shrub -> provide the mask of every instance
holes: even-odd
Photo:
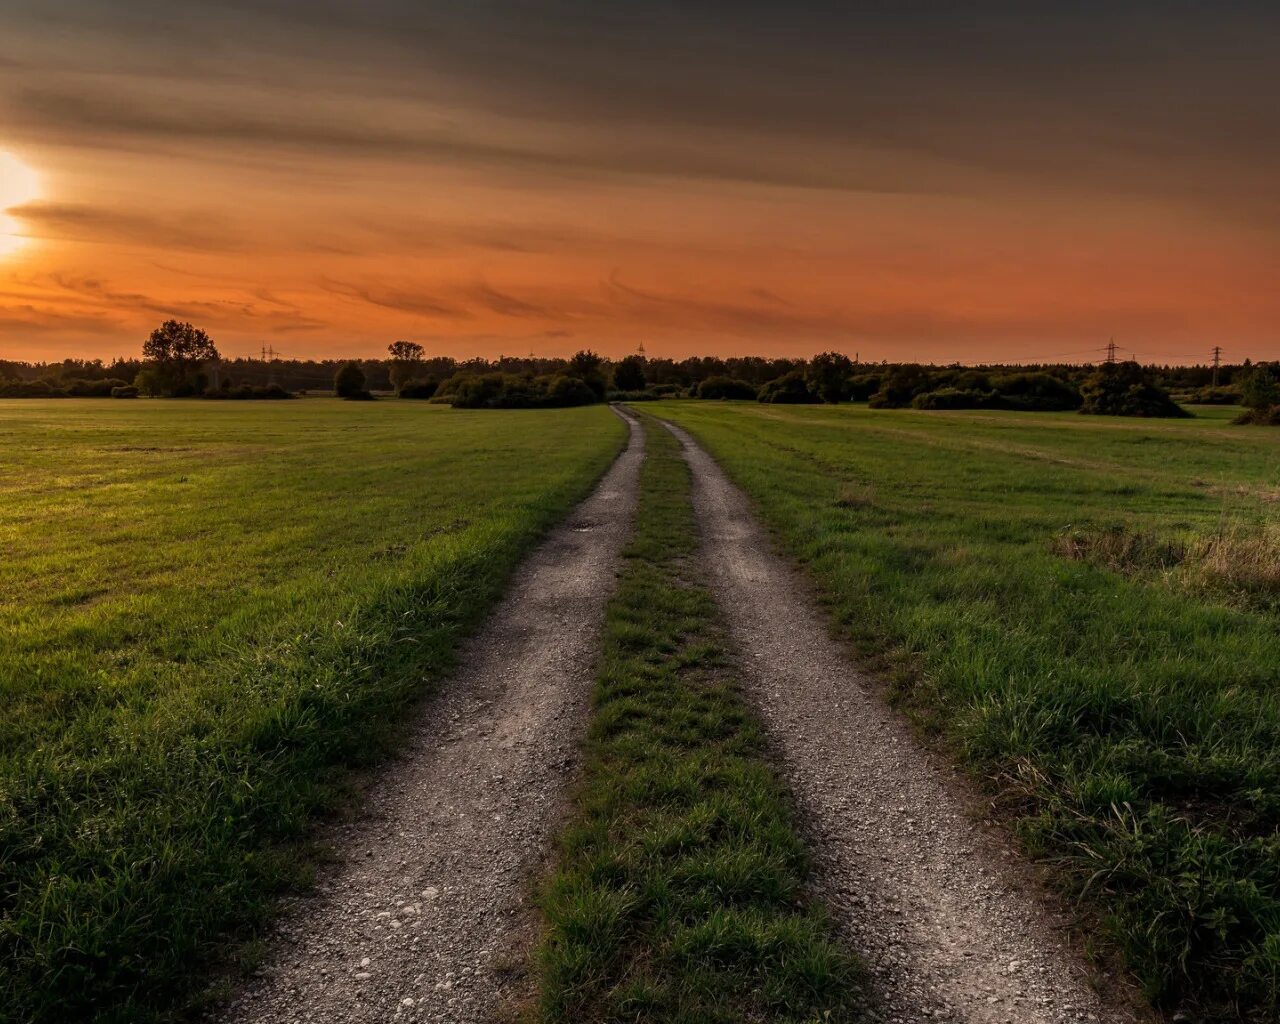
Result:
[[[918,394],[911,401],[911,408],[930,410],[943,410],[976,409],[999,407],[999,396],[993,391],[966,390],[952,387],[944,387],[936,390]]]
[[[457,374],[439,388],[439,395],[451,397],[451,404],[456,408],[533,408],[578,406],[592,404],[600,400],[601,396],[581,378],[567,374],[538,377],[497,373],[484,374]]]
[[[1186,393],[1180,400],[1192,404],[1215,405],[1228,405],[1243,404],[1241,392],[1237,389],[1218,387],[1203,387]]]
[[[116,386],[112,388],[110,394],[111,398],[126,399],[133,399],[138,397],[139,393],[138,388],[131,385]]]
[[[545,405],[561,407],[586,405],[599,401],[599,395],[584,381],[574,376],[559,375],[552,378],[547,389]]]
[[[439,389],[439,382],[434,380],[415,380],[403,383],[398,393],[398,397],[406,399],[431,399]]]
[[[778,404],[811,404],[821,401],[811,393],[801,371],[792,371],[763,385],[758,394],[758,400],[763,403]]]
[[[163,382],[161,376],[153,366],[147,366],[138,371],[133,383],[140,393],[151,396],[160,394]]]
[[[335,374],[334,383],[334,391],[337,396],[346,399],[359,399],[369,394],[365,391],[366,384],[366,377],[364,371],[356,361],[350,361],[341,365]]]
[[[1126,362],[1105,364],[1086,379],[1081,388],[1083,402],[1079,411],[1086,414],[1140,417],[1186,417],[1190,415],[1173,401],[1165,391],[1156,385],[1151,373],[1132,360]]]
[[[31,381],[7,381],[0,384],[0,397],[11,398],[56,398],[67,397],[67,393],[60,387],[52,382],[43,379]]]
[[[1075,385],[1051,374],[1030,372],[1003,375],[992,378],[991,387],[999,395],[1001,408],[1031,411],[1073,411],[1080,408],[1083,402],[1082,395]]]
[[[204,398],[211,400],[272,400],[293,399],[295,396],[280,385],[275,383],[263,386],[242,385],[238,387],[226,387],[210,392],[205,393]]]
[[[748,382],[731,378],[726,376],[718,376],[705,379],[697,386],[696,397],[701,399],[752,400],[757,399],[757,389]]]
[[[613,390],[606,393],[606,400],[610,402],[623,402],[654,401],[662,397],[647,389],[640,391],[621,391]]]
[[[92,380],[72,379],[62,382],[62,388],[69,397],[110,397],[115,388],[127,385],[127,381],[116,379]]]
[[[846,383],[846,392],[850,400],[859,402],[866,401],[881,388],[882,378],[879,374],[860,374],[850,377]]]
[[[1241,393],[1241,403],[1246,407],[1246,411],[1236,419],[1236,423],[1260,425],[1280,425],[1280,385],[1273,367],[1262,363],[1252,369],[1242,382]]]
[[[914,364],[907,364],[894,368],[884,379],[879,390],[870,397],[869,405],[874,408],[902,408],[910,405],[915,396],[931,389],[931,381],[929,375],[921,366]]]

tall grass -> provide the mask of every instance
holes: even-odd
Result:
[[[689,1024],[860,1020],[862,1002],[855,965],[833,940],[823,913],[804,896],[806,860],[788,800],[764,757],[760,728],[743,704],[712,595],[699,583],[688,471],[670,434],[651,428],[636,532],[608,617],[579,815],[564,837],[561,863],[543,899],[549,929],[541,957],[541,1018],[547,1022],[683,1022]]]
[[[5,714],[0,720],[0,1020],[138,1022],[170,1020],[202,1001],[214,969],[234,967],[240,945],[270,918],[273,895],[305,883],[314,862],[309,825],[342,797],[349,768],[374,762],[387,750],[408,707],[450,665],[457,643],[491,603],[528,545],[583,495],[620,446],[623,430],[605,410],[523,413],[466,413],[405,403],[361,405],[318,400],[283,404],[124,403],[0,406],[0,419],[18,442],[0,454],[0,535],[9,556],[0,567],[0,633],[7,656],[0,668]]]
[[[827,595],[836,625],[892,681],[895,697],[991,787],[1031,851],[1058,866],[1057,877],[1095,919],[1099,941],[1121,951],[1158,1003],[1269,1022],[1280,1014],[1280,631],[1274,594],[1275,548],[1274,507],[1267,499],[1280,475],[1280,452],[1273,440],[1229,426],[1230,409],[1175,423],[1094,422],[1071,416],[730,407],[665,402],[659,412],[690,428],[753,497],[782,544],[796,554]]]

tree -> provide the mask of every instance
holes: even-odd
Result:
[[[388,345],[388,352],[392,362],[389,375],[391,384],[397,391],[407,382],[413,379],[418,367],[422,362],[425,352],[422,345],[406,340],[398,340]]]
[[[1252,411],[1269,411],[1272,407],[1280,405],[1280,383],[1267,364],[1258,364],[1245,376],[1241,389],[1241,404]]]
[[[580,350],[569,361],[566,376],[579,378],[595,393],[598,399],[604,397],[606,389],[605,379],[601,368],[603,361],[602,357],[589,350]]]
[[[1241,388],[1241,402],[1247,409],[1235,422],[1280,426],[1280,384],[1274,371],[1280,368],[1280,364],[1269,365],[1260,363],[1249,369],[1244,377]]]
[[[219,353],[207,333],[189,323],[170,319],[152,332],[143,346],[143,358],[154,364],[156,371],[156,391],[173,395],[188,394],[203,391],[204,379],[200,368],[204,362],[219,359]]]
[[[1186,417],[1190,415],[1173,401],[1167,393],[1155,383],[1152,373],[1133,361],[1103,364],[1082,383],[1080,390],[1083,402],[1079,411],[1086,414],[1140,417]]]
[[[758,402],[774,404],[808,404],[821,401],[809,391],[804,374],[799,371],[792,371],[774,380],[768,382],[759,389]]]
[[[806,372],[806,381],[811,391],[826,403],[835,404],[847,396],[847,382],[853,370],[853,362],[846,356],[837,352],[825,352],[814,356],[810,363]]]
[[[350,361],[341,365],[335,374],[334,383],[334,390],[336,395],[341,398],[350,399],[363,397],[367,393],[365,389],[366,379],[364,372],[358,363],[354,361]]]
[[[644,370],[644,359],[638,355],[630,355],[619,361],[614,368],[613,380],[615,389],[621,391],[642,391],[646,385]]]

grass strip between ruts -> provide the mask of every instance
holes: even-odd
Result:
[[[857,963],[838,945],[824,911],[804,894],[807,858],[787,795],[764,756],[763,735],[740,694],[713,595],[698,582],[697,529],[690,498],[690,477],[673,438],[655,424],[650,426],[635,537],[628,548],[617,594],[609,605],[586,767],[574,820],[563,837],[560,863],[542,898],[548,929],[539,959],[543,1021],[793,1022],[858,1020],[864,1004]]]

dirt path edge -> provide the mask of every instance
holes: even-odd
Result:
[[[511,966],[522,961],[535,923],[525,905],[530,883],[541,869],[567,808],[566,790],[578,766],[579,741],[585,727],[606,604],[615,588],[622,550],[632,531],[644,445],[643,429],[634,417],[614,408],[630,429],[629,443],[593,491],[529,556],[488,621],[464,647],[459,669],[419,710],[402,753],[368,788],[358,820],[328,836],[339,858],[311,892],[282,917],[264,971],[216,1015],[228,1024],[343,1023],[401,1021],[467,1023],[491,1020],[508,1001],[523,994],[524,984]]]
[[[712,586],[743,658],[744,681],[806,822],[815,856],[815,886],[871,973],[887,1022],[959,1021],[977,1024],[1061,1024],[1149,1021],[1155,1018],[1128,997],[1108,1006],[1094,989],[1091,968],[1071,949],[1067,921],[998,831],[977,820],[974,800],[954,771],[920,745],[907,723],[885,703],[876,686],[859,672],[831,631],[806,577],[776,552],[746,496],[686,430],[664,420],[664,425],[680,442],[693,475],[693,498]]]

